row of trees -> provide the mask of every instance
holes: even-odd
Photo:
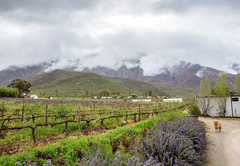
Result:
[[[24,94],[28,94],[30,92],[29,88],[32,86],[31,83],[27,82],[26,80],[16,79],[12,81],[7,87],[3,86],[0,87],[0,97],[10,97],[15,98],[20,97],[24,97]]]
[[[19,95],[19,93],[18,89],[14,89],[9,87],[1,86],[0,89],[0,97],[6,97],[17,98]]]
[[[231,92],[227,86],[227,79],[228,77],[225,72],[222,72],[220,78],[215,80],[215,84],[213,88],[211,88],[211,80],[207,77],[203,80],[201,80],[200,85],[199,91],[198,93],[199,97],[198,104],[200,108],[203,112],[203,114],[208,114],[211,109],[214,106],[210,103],[210,99],[212,95],[215,96],[215,100],[218,106],[219,110],[219,114],[225,116],[227,111],[226,105],[227,103],[227,97],[229,97],[229,95],[233,95],[234,93],[239,94],[240,94],[240,73],[239,71],[235,78],[235,92]]]
[[[113,98],[117,98],[119,95],[122,99],[123,98],[127,96],[133,96],[133,98],[138,96],[137,94],[133,93],[126,95],[125,91],[121,91],[117,90],[118,91],[112,91],[111,93],[107,90],[102,90],[98,92],[89,92],[89,90],[87,89],[82,93],[80,93],[76,91],[72,93],[71,93],[67,91],[62,91],[54,90],[55,93],[46,93],[45,91],[41,90],[40,89],[39,93],[38,93],[40,97],[48,97],[54,95],[57,97],[61,97],[66,96],[64,97],[71,96],[86,98],[90,98],[88,97],[94,98],[94,96],[98,96],[96,97],[100,98],[103,96],[107,96],[105,97],[112,96]],[[149,91],[145,92],[142,93],[144,98],[147,96],[152,96],[152,90],[147,90]]]

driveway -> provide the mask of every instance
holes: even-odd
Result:
[[[218,119],[201,117],[200,116],[199,121],[203,121],[209,128],[209,132],[207,132],[207,136],[209,139],[210,143],[208,147],[207,158],[208,162],[205,166],[240,166],[240,119],[226,118],[216,118]],[[213,124],[213,120],[217,120],[221,122],[222,126],[222,132],[216,133],[215,132]]]

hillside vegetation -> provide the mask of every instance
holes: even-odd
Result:
[[[145,80],[145,82],[155,85],[157,87],[161,88],[164,92],[168,94],[172,97],[178,97],[176,96],[183,97],[190,97],[193,93],[197,93],[196,92],[191,90],[179,87],[177,87],[167,82],[158,80],[153,78],[147,77],[149,78]]]
[[[48,95],[50,92],[52,96],[56,96],[56,90],[59,96],[78,96],[88,90],[90,96],[91,93],[97,94],[96,93],[102,90],[106,90],[111,93],[114,92],[119,91],[124,94],[128,95],[129,92],[139,94],[137,95],[142,95],[143,92],[147,92],[148,90],[152,90],[153,94],[162,95],[168,95],[163,90],[151,84],[145,82],[128,79],[106,77],[91,73],[72,72],[60,70],[56,70],[51,72],[40,75],[30,81],[33,86],[31,89],[31,94],[39,94],[41,90],[47,93]]]

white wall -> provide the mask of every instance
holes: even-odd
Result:
[[[177,98],[179,99],[163,99],[163,102],[182,102],[182,98]]]
[[[227,96],[226,111],[226,116],[228,116],[232,117],[232,107],[233,105],[233,116],[234,116],[238,115],[236,116],[240,117],[240,97],[239,96],[235,97],[232,97],[233,98],[238,98],[238,101],[232,101],[232,106],[231,105],[231,97],[228,97]],[[208,113],[211,116],[219,116],[218,111],[219,113],[219,108],[217,103],[217,99],[216,97],[212,97],[211,99],[210,97],[210,103],[211,107],[212,107]],[[201,107],[199,103],[199,100],[202,100],[202,98],[196,98],[196,103],[200,109],[202,113]],[[236,114],[234,110],[234,109],[236,109]],[[204,99],[207,100],[207,98]]]
[[[231,97],[234,98],[238,98],[238,101],[232,101],[233,109],[233,115],[236,116],[240,117],[240,97]],[[235,112],[235,110],[236,110],[236,111]]]
[[[151,99],[135,99],[133,100],[131,101],[133,102],[151,102]]]

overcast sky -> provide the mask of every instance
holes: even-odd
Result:
[[[65,66],[68,63],[74,63],[77,59],[83,67],[105,66],[116,69],[120,67],[127,60],[135,61],[140,59],[140,66],[145,70],[145,74],[151,75],[161,68],[170,66],[181,61],[185,61],[193,63],[198,63],[202,65],[230,71],[228,67],[235,63],[240,64],[240,0],[0,0],[0,71],[11,65],[30,65],[53,60],[59,59],[59,65]],[[127,63],[128,67],[132,67],[130,63]]]

